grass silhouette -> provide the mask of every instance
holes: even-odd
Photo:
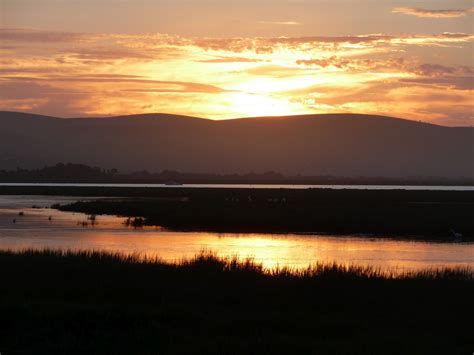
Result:
[[[0,351],[4,353],[93,354],[290,354],[299,353],[312,354],[331,353],[352,354],[382,353],[387,354],[410,353],[461,353],[471,351],[474,345],[472,334],[474,281],[472,269],[440,269],[398,274],[356,265],[318,264],[304,270],[281,268],[267,270],[251,259],[219,258],[209,252],[203,252],[190,259],[168,264],[156,258],[91,251],[80,251],[27,250],[19,252],[0,251],[1,300]]]

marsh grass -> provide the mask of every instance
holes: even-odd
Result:
[[[192,258],[182,258],[173,262],[165,261],[157,256],[151,256],[141,253],[128,253],[91,250],[34,249],[26,248],[20,251],[0,250],[0,259],[7,258],[25,258],[29,261],[35,260],[42,261],[57,261],[62,260],[66,261],[83,262],[90,264],[126,265],[154,268],[166,268],[173,270],[208,272],[217,273],[238,273],[261,276],[267,278],[288,278],[304,280],[319,279],[373,279],[396,280],[453,280],[474,281],[474,269],[467,267],[461,267],[429,268],[417,271],[390,269],[385,270],[375,266],[332,262],[318,262],[305,268],[285,266],[278,266],[270,268],[265,268],[262,263],[257,262],[252,258],[240,258],[236,255],[229,257],[219,257],[217,253],[210,250],[203,249]]]
[[[472,331],[474,285],[473,270],[468,268],[434,269],[417,272],[388,272],[365,266],[322,263],[303,269],[283,267],[268,269],[251,259],[221,258],[208,251],[203,251],[194,257],[171,263],[141,254],[125,254],[96,251],[46,250],[26,249],[20,252],[0,251],[0,352],[32,354],[332,354],[395,354],[406,353],[429,354],[448,354],[469,353],[474,347]]]

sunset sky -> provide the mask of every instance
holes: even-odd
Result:
[[[438,1],[330,0],[225,0],[0,0],[0,110],[22,111],[67,117],[163,112],[219,119],[249,116],[347,112],[389,115],[453,126],[474,124],[473,1],[442,0]]]

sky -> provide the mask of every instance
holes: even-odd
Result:
[[[387,115],[451,126],[472,126],[474,122],[474,46],[474,10],[472,1],[443,0],[433,1],[341,0],[324,1],[312,0],[49,0],[0,0],[0,110],[22,111],[64,117],[101,116],[161,112],[219,119],[255,116],[350,112]]]

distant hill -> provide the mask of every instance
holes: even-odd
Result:
[[[80,118],[66,119],[13,112],[0,112],[0,169],[37,168],[62,162],[70,162],[117,169],[124,172],[143,170],[154,171],[171,170],[220,174],[276,171],[288,175],[333,176],[405,178],[409,177],[474,178],[474,127],[446,127],[401,119],[382,116],[347,114],[334,114],[252,118],[218,121],[182,116],[163,114],[134,115],[104,118]]]

